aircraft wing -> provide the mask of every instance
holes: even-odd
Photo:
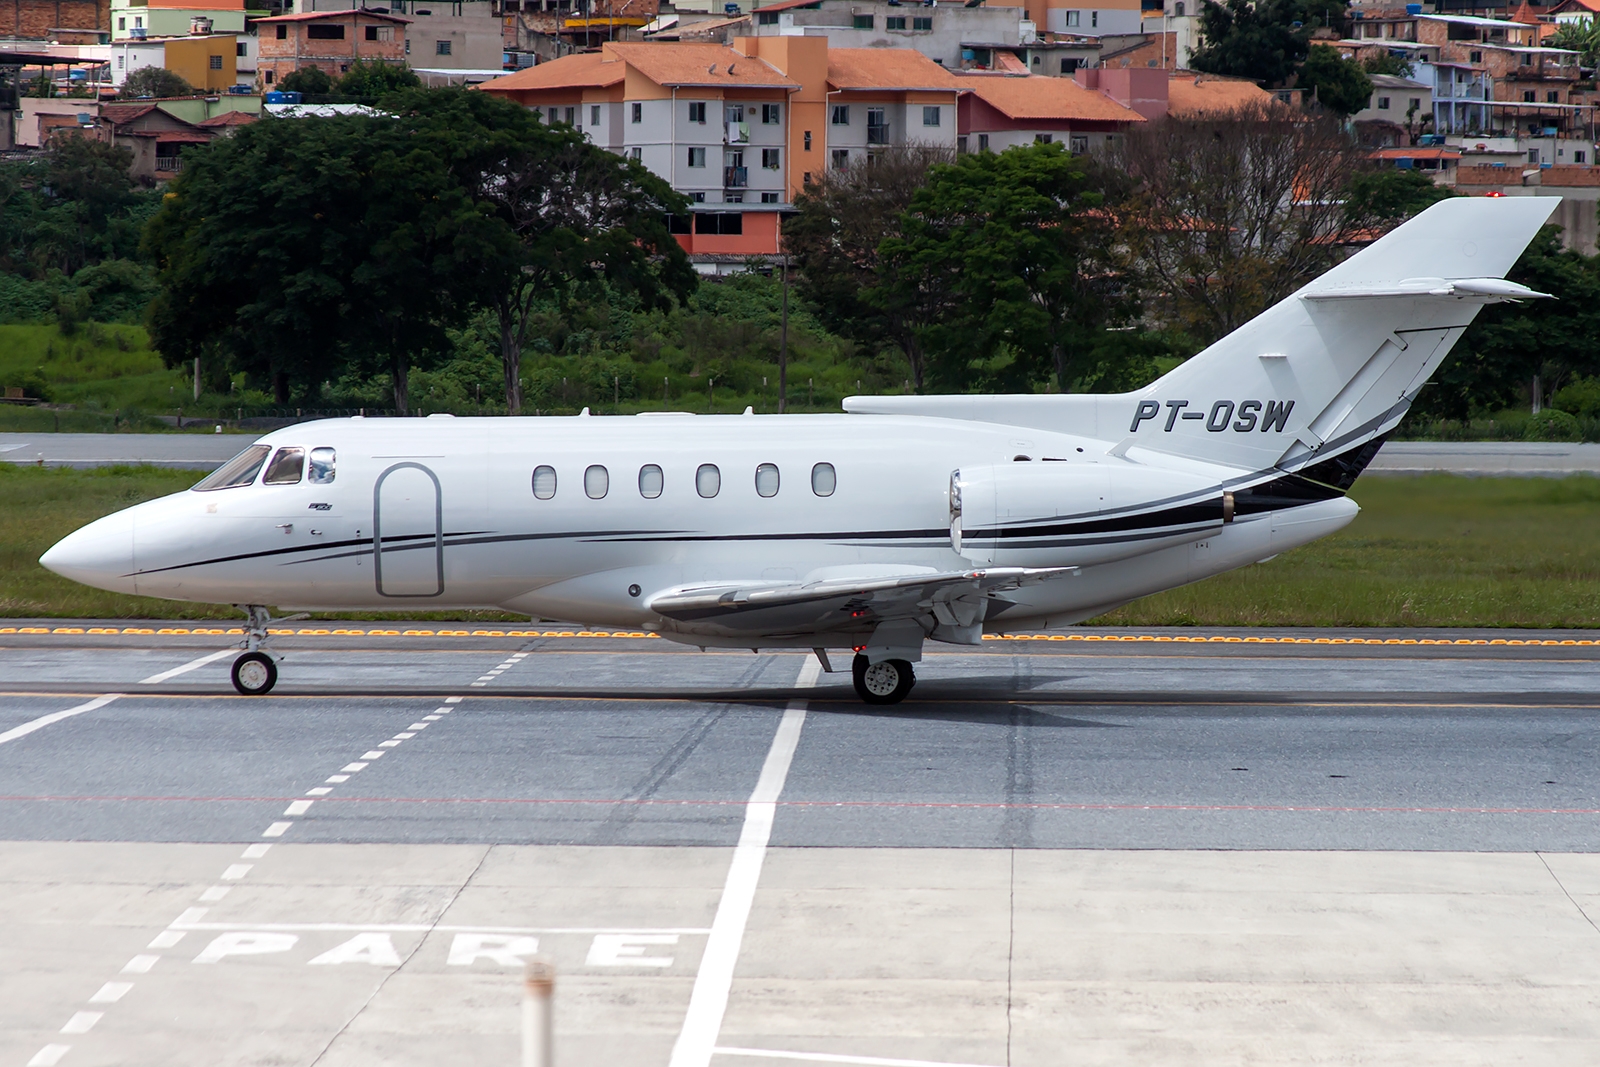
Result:
[[[995,567],[956,571],[829,578],[808,582],[751,582],[690,586],[664,591],[649,600],[651,610],[689,630],[703,629],[723,634],[793,635],[870,630],[882,622],[897,619],[926,619],[931,626],[971,627],[981,624],[986,601],[1014,589],[1076,573],[1077,567],[1032,568]]]

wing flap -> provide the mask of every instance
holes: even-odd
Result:
[[[1472,299],[1488,303],[1534,299],[1554,299],[1551,294],[1542,293],[1517,283],[1500,278],[1447,279],[1439,278],[1415,278],[1393,283],[1333,288],[1300,292],[1301,299],[1313,301],[1386,298],[1411,298],[1422,297]]]

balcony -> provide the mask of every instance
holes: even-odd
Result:
[[[741,189],[748,187],[748,168],[743,166],[724,167],[724,188],[731,189]]]

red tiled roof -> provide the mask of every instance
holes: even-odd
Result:
[[[1386,147],[1374,150],[1371,154],[1372,158],[1391,160],[1396,159],[1460,159],[1462,154],[1457,150],[1441,147]]]
[[[362,8],[353,10],[335,11],[309,12],[268,17],[250,20],[255,24],[301,22],[328,19],[335,19],[358,15],[405,24],[412,23],[412,19]]]
[[[257,120],[258,116],[244,111],[229,111],[198,122],[196,126],[210,128],[247,125]]]
[[[776,3],[761,5],[753,10],[756,12],[765,13],[780,12],[812,6],[820,6],[820,0],[780,0]]]
[[[828,81],[835,89],[938,90],[954,90],[961,87],[955,76],[916,50],[899,48],[829,48],[828,53]]]
[[[157,110],[155,104],[124,104],[102,105],[100,116],[115,125],[127,124]]]
[[[653,43],[616,42],[603,45],[603,54],[623,61],[660,86],[728,86],[798,88],[797,84],[760,59],[746,56],[722,44],[702,42]]]
[[[1031,119],[1056,121],[1069,120],[1125,122],[1132,123],[1145,121],[1140,114],[1097,91],[1085,88],[1072,79],[1042,76],[962,79],[961,85],[1009,118],[1018,121]]]
[[[621,82],[625,75],[624,65],[597,52],[572,54],[531,67],[479,84],[476,88],[483,91],[499,92],[548,89],[605,87]]]
[[[1175,117],[1192,118],[1235,111],[1245,107],[1271,103],[1273,96],[1252,82],[1240,79],[1221,78],[1209,75],[1198,76],[1189,71],[1169,78],[1168,93],[1168,114]]]

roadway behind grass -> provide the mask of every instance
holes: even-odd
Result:
[[[1365,476],[1351,494],[1364,510],[1345,531],[1275,559],[1143,600],[1093,621],[1100,625],[1448,626],[1589,628],[1600,623],[1600,480],[1587,475],[1564,479]],[[137,502],[188,488],[204,474],[143,467],[118,467],[81,470],[0,465],[0,617],[238,619],[236,609],[122,596],[80,586],[45,571],[36,560],[56,540],[93,519]],[[476,612],[402,616],[407,618],[517,619],[522,617]],[[402,618],[368,612],[331,618]]]

